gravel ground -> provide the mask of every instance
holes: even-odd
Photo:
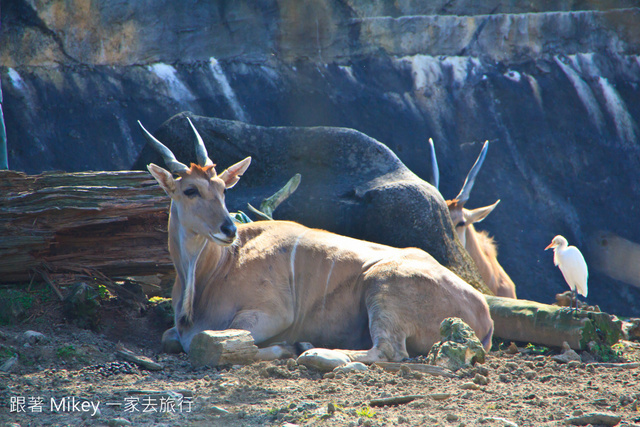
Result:
[[[297,365],[294,359],[243,366],[192,369],[186,355],[160,354],[160,338],[164,327],[152,311],[141,312],[137,307],[113,305],[103,308],[98,332],[79,328],[63,317],[60,303],[49,302],[32,309],[30,317],[18,325],[0,327],[0,364],[9,372],[0,372],[0,424],[28,426],[51,425],[176,425],[262,426],[267,425],[385,426],[425,425],[430,426],[537,426],[574,424],[640,426],[640,369],[634,362],[640,361],[640,343],[623,341],[618,345],[616,363],[604,363],[591,353],[582,353],[579,360],[563,364],[552,358],[560,352],[528,346],[518,348],[495,344],[485,363],[456,373],[454,378],[428,375],[413,371],[410,364],[396,373],[372,366],[367,371],[325,375]],[[161,370],[149,371],[134,363],[121,361],[115,353],[122,346],[163,366]],[[377,406],[379,399],[405,399],[390,406]],[[44,335],[31,334],[26,331],[36,331]]]

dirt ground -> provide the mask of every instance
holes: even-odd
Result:
[[[324,425],[331,426],[529,426],[564,425],[570,421],[582,425],[603,425],[640,426],[640,368],[627,362],[640,362],[640,343],[624,341],[615,348],[614,363],[603,363],[594,355],[584,352],[579,362],[559,363],[551,358],[560,351],[524,345],[513,355],[506,344],[496,342],[485,363],[456,373],[454,378],[426,375],[407,368],[396,372],[387,372],[376,366],[365,371],[325,375],[297,365],[293,359],[245,366],[193,369],[186,355],[168,355],[160,352],[160,337],[167,324],[155,309],[120,302],[116,299],[102,304],[97,331],[81,328],[64,315],[62,304],[54,298],[36,297],[20,323],[0,326],[0,366],[8,372],[0,372],[0,425],[38,426],[42,425],[109,426],[129,425],[204,426]],[[150,371],[118,359],[115,354],[119,344],[164,366],[162,370]],[[415,400],[392,406],[375,406],[376,399],[413,396]],[[41,332],[44,337],[27,333],[27,331]]]

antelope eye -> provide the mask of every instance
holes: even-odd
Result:
[[[458,227],[462,227],[466,226],[466,222],[464,221],[462,221],[456,224],[456,228]]]
[[[191,188],[188,188],[183,192],[187,197],[192,198],[200,195],[199,190],[198,192],[197,188],[189,187]]]

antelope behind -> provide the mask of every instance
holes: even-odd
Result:
[[[462,189],[454,199],[446,201],[452,221],[459,239],[474,261],[487,287],[498,296],[516,298],[515,285],[499,263],[497,259],[497,249],[494,240],[484,231],[477,231],[473,224],[481,221],[489,215],[498,204],[500,200],[491,205],[471,210],[463,208],[468,200],[477,175],[482,165],[488,149],[488,140],[483,145],[482,150],[466,178]],[[433,174],[432,183],[438,189],[439,176],[433,141],[429,139]]]
[[[172,153],[143,128],[147,138],[162,154],[167,165],[179,178],[174,178],[171,172],[151,163],[147,168],[171,199],[169,226],[169,250],[177,272],[172,294],[176,325],[165,332],[162,339],[166,349],[178,342],[188,353],[192,337],[205,330],[243,329],[249,331],[260,348],[259,357],[265,359],[279,357],[282,349],[273,343],[307,341],[319,346],[338,349],[353,360],[367,363],[400,360],[410,355],[426,354],[434,342],[439,340],[439,325],[445,317],[460,317],[472,327],[487,349],[491,346],[493,325],[485,299],[481,294],[421,249],[399,249],[349,238],[286,221],[266,221],[237,225],[233,223],[225,205],[225,191],[236,184],[251,162],[248,157],[218,175],[195,128],[191,123],[197,143],[198,163],[189,167],[177,161]]]

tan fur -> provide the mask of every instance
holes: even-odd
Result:
[[[516,294],[515,285],[499,263],[497,259],[497,249],[494,240],[485,232],[478,232],[473,225],[474,222],[472,212],[463,208],[464,204],[460,203],[456,200],[448,200],[447,204],[449,208],[451,218],[459,237],[465,248],[474,261],[483,280],[487,286],[495,295],[505,297],[516,298]]]
[[[339,349],[353,360],[369,363],[380,361],[398,361],[410,355],[425,354],[439,338],[439,325],[445,317],[460,317],[473,328],[486,347],[490,347],[493,325],[485,299],[481,294],[422,250],[413,248],[399,249],[358,240],[284,221],[265,221],[238,226],[236,242],[225,246],[207,236],[217,233],[228,216],[223,200],[222,189],[237,182],[241,168],[232,167],[225,171],[224,183],[218,175],[207,180],[198,174],[187,174],[171,183],[154,168],[150,170],[172,198],[169,226],[169,250],[178,274],[172,293],[176,325],[165,333],[163,340],[179,340],[184,350],[188,351],[192,338],[203,330],[244,329],[251,332],[257,344],[264,347],[273,343],[308,341],[317,346]],[[192,298],[186,296],[189,265],[203,245],[195,269]],[[201,200],[184,198],[182,190],[196,184],[202,195]],[[183,302],[191,299],[192,306]]]

